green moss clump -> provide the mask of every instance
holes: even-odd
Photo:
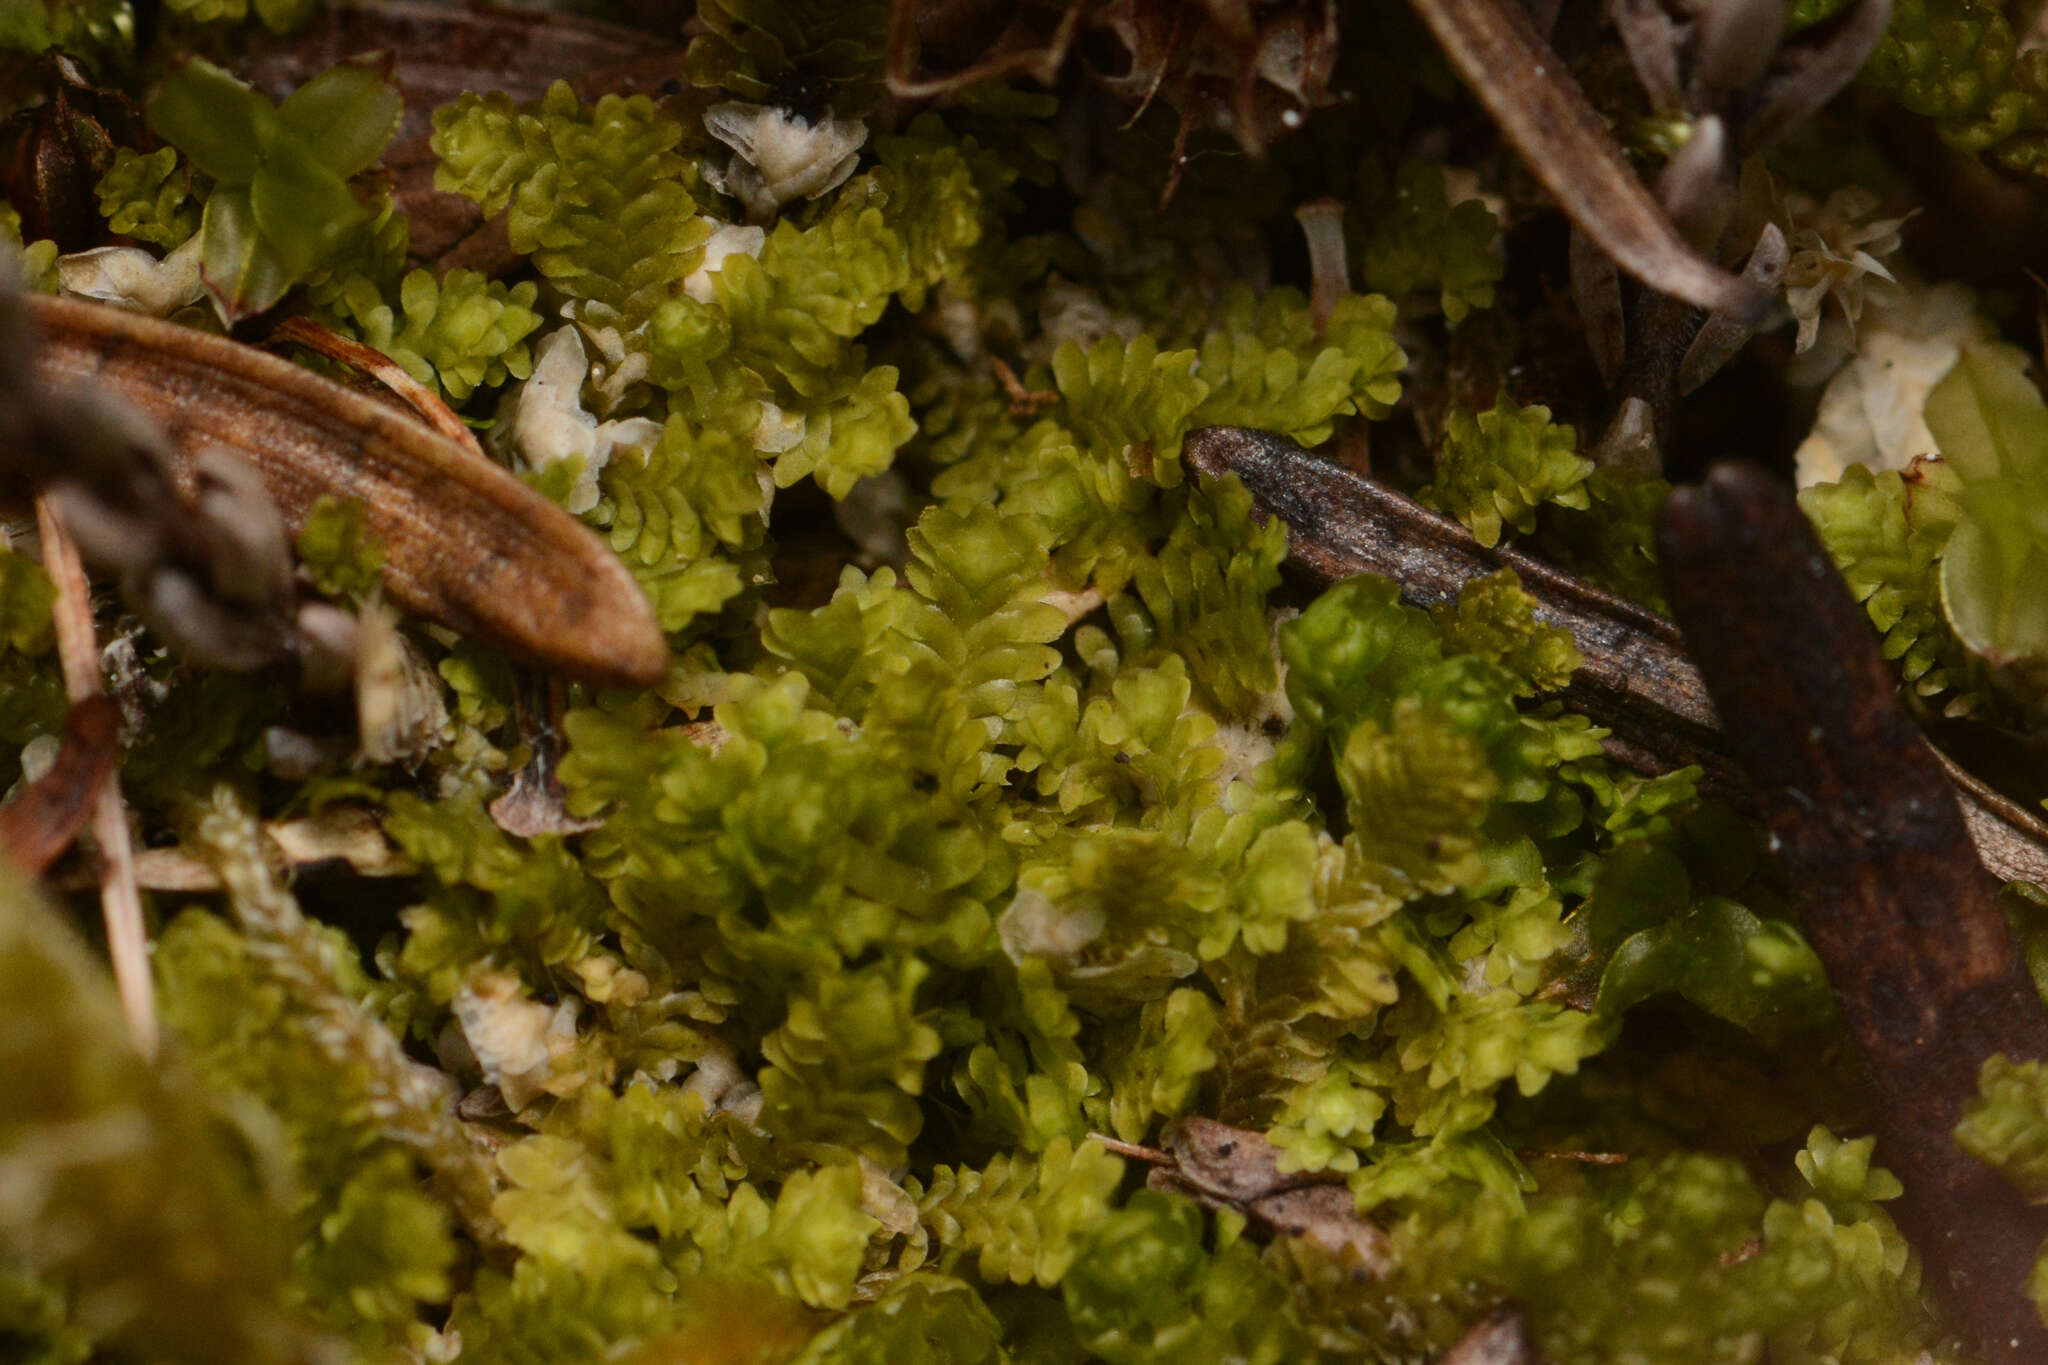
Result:
[[[119,1049],[101,990],[31,901],[0,892],[0,962],[25,1098],[0,1111],[0,1188],[37,1195],[0,1244],[0,1339],[57,1362],[120,1353],[168,1313],[269,1358],[531,1362],[1427,1361],[1504,1299],[1525,1304],[1547,1361],[1727,1365],[1957,1359],[1885,1204],[1900,1192],[1862,1128],[1842,1026],[1760,829],[1701,796],[1699,769],[1636,775],[1559,699],[1582,660],[1515,574],[1483,576],[1432,613],[1374,577],[1308,594],[1282,581],[1290,530],[1182,458],[1190,431],[1217,423],[1276,431],[1413,487],[1469,527],[1655,603],[1649,528],[1666,483],[1593,465],[1570,426],[1494,393],[1557,334],[1524,310],[1528,197],[1498,162],[1461,172],[1428,155],[1464,98],[1412,19],[1347,11],[1333,103],[1258,163],[1154,101],[1140,113],[992,82],[915,111],[884,99],[889,6],[709,0],[670,94],[460,94],[432,114],[437,186],[503,221],[515,265],[492,276],[410,258],[413,191],[371,167],[397,121],[396,88],[360,65],[317,78],[291,99],[345,104],[334,140],[229,75],[250,27],[298,21],[309,5],[185,0],[166,29],[229,65],[172,67],[153,106],[170,147],[122,149],[97,189],[110,228],[161,250],[214,236],[248,314],[303,314],[382,350],[582,519],[647,591],[673,659],[652,690],[560,686],[441,627],[409,623],[406,658],[448,724],[416,764],[366,762],[346,704],[182,664],[103,600],[98,621],[131,723],[120,778],[161,892],[151,907],[169,1080]],[[1947,622],[1938,585],[1957,507],[1934,483],[1856,472],[1806,502],[1909,683],[1947,704],[1993,691]],[[1144,1189],[1131,1150],[1195,1115],[1264,1134],[1284,1169],[1342,1188],[1388,1248],[1384,1277],[1247,1215]],[[720,98],[872,124],[845,181],[768,215],[727,192],[733,165],[700,116]],[[46,755],[65,714],[42,571],[0,554],[0,760],[7,780]],[[303,580],[337,601],[376,600],[384,563],[339,494],[315,502],[296,539]],[[2003,1068],[1963,1136],[2032,1189],[2037,1076]],[[1361,293],[1310,293],[1293,208],[1339,199]],[[1928,108],[1993,24],[1904,77]],[[130,1166],[97,1155],[27,1169],[83,1132],[132,1139]],[[1415,449],[1413,414],[1442,408],[1443,449]],[[1943,118],[1985,115],[1954,89]]]

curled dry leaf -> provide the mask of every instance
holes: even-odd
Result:
[[[160,321],[76,301],[30,296],[25,305],[44,335],[37,362],[43,380],[57,385],[88,382],[109,388],[161,423],[174,449],[177,478],[192,481],[197,452],[214,445],[248,459],[294,530],[323,493],[361,502],[366,531],[384,545],[385,588],[399,605],[548,669],[595,682],[648,685],[662,677],[668,652],[651,608],[624,566],[583,525],[502,469],[477,459],[401,413],[255,348]]]
[[[436,392],[412,377],[401,365],[373,347],[337,333],[333,329],[303,316],[286,319],[271,335],[272,339],[296,343],[359,371],[385,386],[392,394],[403,401],[439,434],[481,459],[486,457],[473,432]]]
[[[0,848],[19,870],[32,877],[41,877],[91,819],[98,796],[113,768],[117,756],[120,720],[119,707],[103,694],[83,698],[69,708],[54,765],[0,808]]]
[[[1169,1121],[1162,1134],[1162,1150],[1091,1135],[1111,1150],[1154,1165],[1148,1186],[1188,1196],[1207,1207],[1232,1209],[1244,1215],[1258,1232],[1306,1238],[1334,1257],[1352,1255],[1367,1273],[1378,1278],[1391,1268],[1386,1233],[1358,1212],[1356,1201],[1340,1177],[1322,1173],[1280,1171],[1279,1150],[1262,1134],[1194,1115]]]
[[[1439,1361],[1439,1365],[1539,1365],[1541,1361],[1526,1313],[1511,1305],[1502,1305],[1475,1324]]]

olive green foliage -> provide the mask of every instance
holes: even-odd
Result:
[[[0,204],[0,240],[18,252],[18,269],[23,288],[39,292],[52,293],[57,292],[56,263],[59,250],[56,242],[46,239],[31,243],[23,242],[20,214],[10,205]]]
[[[1887,29],[1864,70],[1864,81],[1891,94],[1907,110],[1934,120],[1944,140],[1959,148],[1986,154],[2015,171],[2048,174],[2048,55],[2038,50],[2020,52],[2012,21],[1998,0],[1897,0]]]
[[[531,374],[532,359],[527,339],[543,322],[534,309],[538,287],[532,280],[509,286],[464,269],[452,269],[438,280],[427,270],[414,269],[399,282],[397,308],[387,305],[371,289],[355,319],[361,339],[395,359],[415,380],[435,388],[453,403],[465,403],[478,388],[496,388]],[[368,285],[367,277],[358,275],[352,281],[358,291]]]
[[[776,103],[829,93],[829,106],[841,117],[866,115],[881,91],[880,73],[891,7],[887,0],[703,0],[696,12],[706,31],[691,41],[684,67],[695,84],[722,89],[735,98],[757,103]]]
[[[0,1176],[21,1195],[0,1202],[0,1338],[50,1360],[81,1359],[78,1348],[87,1341],[169,1362],[218,1361],[224,1353],[251,1362],[310,1362],[320,1344],[288,1315],[283,1293],[287,1243],[267,1219],[261,1169],[249,1165],[226,1096],[194,1090],[179,1069],[155,1070],[133,1051],[110,983],[60,915],[7,870],[0,869],[0,974],[13,1021],[0,1037],[9,1096],[0,1111]],[[303,1102],[325,1107],[327,1100],[309,1092]]]
[[[1436,303],[1448,324],[1458,325],[1472,309],[1491,307],[1505,261],[1496,246],[1499,224],[1491,210],[1476,197],[1449,203],[1444,169],[1421,162],[1405,163],[1391,178],[1375,158],[1361,168],[1359,206],[1353,244],[1360,276],[1368,288],[1398,299],[1417,292],[1436,291]]]
[[[60,725],[66,709],[65,691],[54,664],[54,643],[51,615],[54,591],[46,572],[22,554],[0,552],[0,739],[10,750],[0,757],[0,773],[11,779],[19,773],[18,747],[38,734],[51,733]]]
[[[379,583],[383,557],[381,545],[364,530],[361,503],[323,494],[308,511],[293,545],[303,572],[317,590],[333,598],[367,598]]]
[[[323,0],[165,0],[165,9],[184,18],[201,23],[226,23],[239,22],[253,16],[273,32],[287,32],[302,25],[319,11]]]
[[[345,64],[312,79],[279,106],[205,59],[193,58],[166,75],[148,105],[149,126],[215,182],[201,220],[202,279],[228,319],[265,311],[317,268],[332,261],[350,236],[373,217],[347,182],[375,163],[397,128],[403,107],[397,89],[369,66]]]
[[[1435,166],[1356,176],[1359,152],[1252,163],[1201,144],[1160,215],[1174,127],[1157,112],[1076,132],[1055,97],[985,86],[873,138],[844,184],[749,231],[683,98],[461,95],[434,115],[440,185],[505,218],[518,274],[408,271],[406,221],[383,192],[350,183],[390,134],[388,86],[362,66],[319,77],[280,108],[197,62],[173,70],[154,108],[173,151],[123,157],[101,186],[104,212],[156,246],[229,233],[236,308],[280,299],[385,351],[482,425],[523,402],[538,349],[572,326],[590,367],[553,417],[635,424],[597,472],[569,457],[532,475],[550,493],[596,474],[588,522],[645,586],[674,654],[650,692],[566,688],[556,736],[544,686],[475,642],[409,627],[449,714],[449,737],[411,769],[351,763],[346,707],[171,664],[146,637],[123,646],[144,718],[121,773],[142,836],[215,868],[224,889],[163,898],[155,959],[176,1082],[117,1059],[102,989],[0,926],[0,975],[28,1008],[29,1147],[125,1095],[148,1146],[33,1184],[87,1241],[29,1257],[0,1237],[0,1327],[55,1361],[123,1347],[94,1294],[116,1276],[149,1314],[179,1295],[231,1326],[262,1310],[330,1335],[343,1358],[580,1361],[1426,1360],[1506,1296],[1529,1305],[1546,1360],[1686,1365],[1900,1361],[1940,1344],[1867,1140],[1837,1141],[1849,1064],[1825,984],[1752,825],[1698,798],[1695,769],[1647,780],[1607,759],[1600,731],[1556,701],[1579,658],[1511,573],[1481,578],[1433,614],[1369,577],[1309,597],[1281,586],[1288,529],[1182,459],[1191,429],[1241,423],[1314,443],[1395,433],[1412,358],[1489,301],[1501,267],[1492,219]],[[1656,592],[1647,531],[1664,484],[1593,468],[1547,411],[1508,402],[1453,413],[1431,496],[1491,545],[1510,535],[1639,596]],[[1146,1144],[1191,1114],[1268,1134],[1286,1166],[1343,1181],[1389,1241],[1390,1275],[1157,1191],[1101,1137]],[[730,98],[859,114],[879,99],[886,4],[704,3],[688,74]],[[1937,625],[1933,558],[1890,485],[1844,486],[1831,514],[1912,653]],[[0,556],[0,721],[8,756],[63,718],[41,571]],[[1318,311],[1267,250],[1299,203],[1338,192],[1369,292]],[[303,580],[344,603],[375,599],[380,559],[353,504],[324,500],[298,533]],[[233,1259],[126,1254],[171,1243],[158,1209],[276,1239],[235,1286],[195,1293],[169,1279]],[[367,819],[395,876],[369,878],[329,859],[281,873],[282,825]],[[513,836],[491,814],[511,769],[557,758],[561,832]],[[156,1141],[196,1099],[236,1157],[171,1169]],[[1381,62],[1371,116],[1399,124],[1417,91]],[[302,752],[342,752],[309,780]],[[1427,94],[1456,98],[1432,57]]]
[[[1995,1168],[2032,1201],[2048,1190],[2048,1107],[2048,1081],[2039,1062],[2017,1062],[2001,1055],[1986,1060],[1979,1079],[1980,1095],[1967,1110],[1957,1130],[1957,1141],[1974,1155]]]
[[[1956,1141],[1978,1159],[1993,1167],[2031,1202],[2038,1202],[2048,1188],[2048,1080],[2039,1061],[2018,1062],[2000,1054],[1986,1060],[1979,1077],[1979,1095],[1967,1108],[1956,1130]],[[2048,1245],[2043,1246],[2028,1287],[2036,1306],[2048,1315]]]
[[[1850,467],[1838,483],[1813,485],[1801,491],[1800,502],[1848,584],[1882,637],[1882,651],[1921,696],[1944,699],[1951,712],[1969,710],[1975,703],[1966,651],[1946,622],[1941,599],[1941,556],[1954,524],[1953,502],[1942,495],[1954,486],[1954,472],[1943,463],[1924,462],[1913,469],[1911,484],[1898,470],[1873,473],[1859,465]]]
[[[1494,546],[1508,527],[1526,535],[1536,530],[1536,510],[1546,502],[1563,508],[1585,509],[1591,500],[1587,482],[1595,466],[1576,452],[1577,434],[1570,428],[1551,423],[1549,409],[1539,406],[1519,407],[1503,394],[1491,410],[1474,415],[1454,410],[1450,415],[1435,480],[1424,492],[1424,499],[1465,523],[1483,546]]]
[[[0,47],[35,54],[56,46],[93,64],[124,61],[132,51],[134,19],[132,0],[10,0],[0,7]]]
[[[192,200],[185,170],[174,147],[167,146],[146,154],[125,147],[117,150],[114,163],[96,187],[101,211],[111,230],[160,247],[173,248],[187,240],[199,227],[199,212]]]
[[[1995,663],[2038,660],[2048,654],[2048,607],[2043,606],[2043,587],[2048,585],[2048,544],[2037,524],[2048,490],[2048,406],[2025,374],[2026,358],[2016,348],[1982,345],[1966,348],[1951,374],[1927,397],[1926,418],[1942,451],[1942,464],[1955,478],[1938,490],[1951,494],[1953,526],[1941,551],[1941,598],[1949,621],[1967,648]]]

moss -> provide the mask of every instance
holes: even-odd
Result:
[[[0,966],[30,1040],[18,1150],[39,1152],[125,1097],[158,1202],[40,1167],[31,1184],[84,1238],[0,1251],[0,1341],[52,1362],[109,1353],[192,1297],[227,1331],[266,1324],[242,1360],[285,1356],[315,1330],[355,1358],[480,1360],[1428,1360],[1503,1297],[1528,1306],[1545,1359],[1699,1365],[1952,1358],[1885,1203],[1900,1192],[1837,1099],[1853,1082],[1827,988],[1754,825],[1700,797],[1697,768],[1645,779],[1607,757],[1602,732],[1555,700],[1582,660],[1515,574],[1483,576],[1433,613],[1370,577],[1309,595],[1282,581],[1289,529],[1182,459],[1190,430],[1225,423],[1277,431],[1409,485],[1472,529],[1656,602],[1649,528],[1666,483],[1593,464],[1564,420],[1589,402],[1518,405],[1493,380],[1542,400],[1559,332],[1536,307],[1528,196],[1500,163],[1459,172],[1423,154],[1473,115],[1409,19],[1350,13],[1337,73],[1355,91],[1257,164],[1159,109],[1105,119],[1087,96],[984,83],[903,121],[883,117],[888,5],[706,0],[679,95],[460,94],[432,115],[438,186],[503,219],[517,265],[495,277],[409,262],[408,197],[370,168],[396,121],[393,86],[351,64],[276,106],[220,68],[179,66],[153,104],[166,147],[124,146],[96,191],[110,228],[158,250],[206,237],[230,312],[311,315],[386,352],[581,516],[645,588],[674,652],[670,676],[647,692],[561,687],[438,627],[410,629],[453,720],[415,768],[353,763],[347,706],[183,665],[100,603],[135,721],[121,776],[146,847],[212,855],[227,887],[160,898],[156,963],[177,1068],[161,1081],[117,1048],[102,991],[29,901],[0,894]],[[2037,734],[2033,680],[1990,673],[1942,595],[1963,504],[1946,475],[1853,472],[1806,503],[1903,675],[1925,697]],[[1118,1151],[1191,1114],[1257,1129],[1387,1233],[1394,1271],[1369,1283],[1313,1245],[1152,1190]],[[714,96],[875,123],[845,181],[765,215],[696,116]],[[1902,7],[1871,76],[1956,131],[2001,109],[1994,15]],[[12,751],[62,723],[47,578],[25,558],[0,554],[0,735]],[[376,879],[318,860],[281,879],[262,829],[334,809],[364,813],[412,871]],[[1963,1139],[2031,1192],[2040,1179],[2038,1075],[2000,1063]],[[297,538],[303,580],[343,602],[374,598],[382,561],[351,503],[324,498]],[[1364,293],[1308,294],[1292,209],[1339,198]],[[311,5],[187,0],[169,31],[232,64],[249,28],[299,22]],[[505,773],[520,768],[559,831],[515,836],[492,815]],[[181,1280],[202,1237],[234,1280],[198,1294]],[[46,6],[16,45],[98,34]],[[305,90],[347,106],[331,141],[308,126]],[[276,758],[296,739],[337,756],[319,778]],[[554,448],[517,430],[529,409],[573,432]],[[1442,413],[1442,450],[1414,451],[1411,418]],[[141,1305],[125,1326],[96,1298],[110,1283]],[[2019,498],[1992,530],[2031,536]]]

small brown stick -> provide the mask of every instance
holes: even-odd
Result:
[[[1604,123],[1582,94],[1563,63],[1535,31],[1518,0],[1413,0],[1414,6],[1472,90],[1536,176],[1573,222],[1627,273],[1657,290],[1707,310],[1748,318],[1760,314],[1767,302],[1762,293],[1702,257],[1676,230],[1651,193],[1623,159]]]
[[[2048,1360],[2048,1331],[2024,1290],[2048,1224],[2048,1210],[2027,1208],[1997,1174],[1959,1148],[1952,1136],[1986,1059],[2000,1053],[2018,1060],[2048,1059],[2048,1016],[2020,958],[1940,764],[1896,696],[1896,679],[1789,490],[1756,466],[1722,463],[1701,486],[1674,491],[1659,519],[1658,547],[1675,613],[1727,726],[1726,744],[1755,781],[1775,844],[1801,893],[1801,925],[1824,965],[1873,1089],[1882,1157],[1905,1181],[1899,1220],[1929,1260],[1933,1281],[1986,1361],[2001,1365]]]
[[[159,1041],[145,923],[133,863],[133,849],[117,773],[109,772],[94,803],[91,826],[102,862],[101,901],[111,963],[132,1041],[145,1060],[154,1058]],[[44,564],[55,586],[54,626],[66,693],[75,705],[102,695],[98,647],[92,618],[90,592],[78,549],[45,494],[36,496],[36,507]]]
[[[1205,428],[1188,434],[1183,453],[1189,466],[1206,474],[1236,473],[1258,501],[1258,516],[1277,515],[1289,526],[1289,567],[1320,586],[1357,573],[1375,573],[1397,581],[1404,601],[1424,607],[1454,602],[1466,581],[1508,568],[1537,600],[1537,619],[1570,632],[1585,660],[1561,698],[1610,730],[1608,754],[1635,771],[1653,775],[1691,764],[1703,768],[1702,789],[1752,813],[1759,810],[1759,794],[1730,756],[1712,700],[1672,621],[1512,548],[1483,549],[1460,524],[1273,434],[1242,428]],[[2048,824],[1942,757],[1963,801],[1964,815],[1985,866],[2001,879],[2048,883]]]
[[[1008,400],[1009,416],[1021,418],[1034,417],[1042,408],[1058,403],[1061,397],[1057,391],[1027,389],[1010,365],[999,358],[991,358],[990,363],[993,374]]]
[[[566,809],[566,795],[556,771],[566,749],[560,726],[566,709],[566,688],[559,678],[548,678],[522,670],[514,678],[512,699],[514,718],[520,739],[531,747],[531,758],[516,771],[507,790],[490,803],[487,811],[500,829],[525,839],[544,834],[572,834],[588,832],[604,823],[601,819],[571,816]]]
[[[95,694],[72,704],[66,718],[61,743],[53,767],[0,808],[0,848],[19,870],[34,878],[41,878],[86,825],[96,809],[101,790],[113,772],[118,752],[120,710],[110,699]]]
[[[438,394],[412,377],[402,366],[378,349],[344,336],[310,318],[289,317],[271,333],[272,339],[295,343],[355,369],[382,383],[417,413],[433,429],[481,459],[486,457],[473,432]]]

